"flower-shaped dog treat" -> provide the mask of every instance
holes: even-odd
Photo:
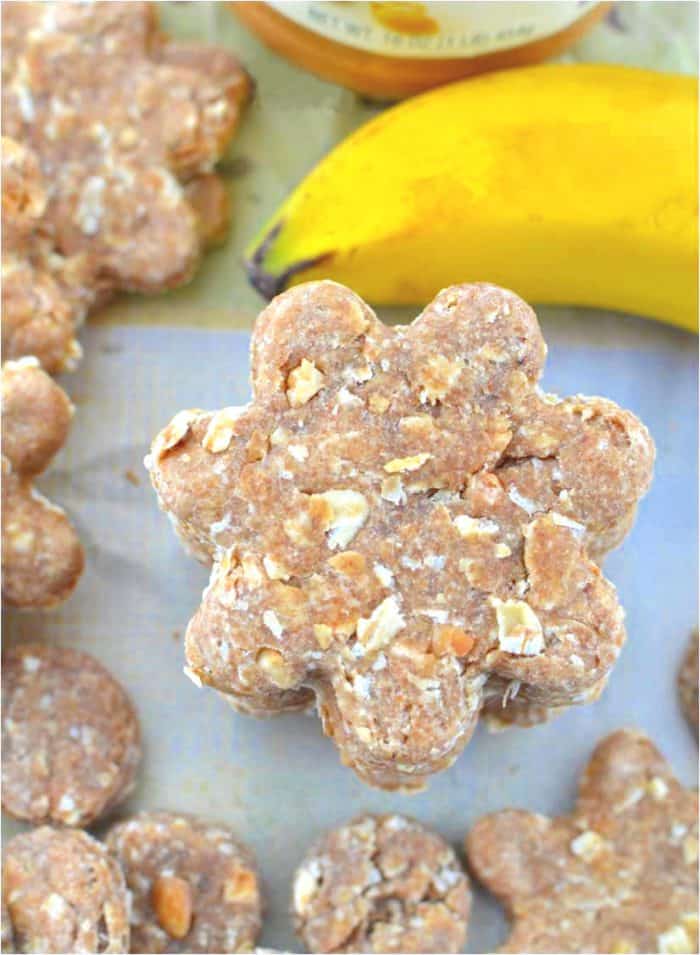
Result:
[[[526,811],[505,810],[481,819],[466,839],[467,856],[475,875],[504,903],[513,922],[513,931],[500,952],[690,953],[698,951],[698,793],[684,789],[674,777],[667,762],[645,735],[622,729],[603,740],[595,750],[582,778],[577,805],[572,814],[554,819]]]
[[[22,226],[11,231],[3,269],[4,352],[7,359],[34,353],[51,373],[70,365],[77,355],[72,331],[88,310],[120,289],[154,292],[182,283],[192,275],[205,242],[219,234],[228,212],[224,185],[210,172],[234,133],[250,85],[246,74],[230,53],[218,48],[168,42],[158,31],[154,5],[143,3],[16,3],[3,5],[3,133],[33,151],[38,167],[32,168],[31,152],[24,165],[33,186],[34,201],[21,212]],[[17,210],[6,210],[3,195],[3,217],[17,219]],[[42,195],[41,177],[48,188]]]
[[[534,313],[517,295],[489,285],[458,286],[443,291],[410,327],[387,328],[352,291],[329,281],[298,286],[275,299],[258,318],[252,341],[253,402],[247,408],[180,412],[155,440],[149,464],[160,502],[195,556],[214,565],[210,585],[186,633],[187,662],[193,676],[227,694],[235,705],[258,714],[305,707],[316,698],[326,731],[336,740],[344,761],[375,786],[412,788],[454,760],[474,729],[480,711],[489,701],[506,715],[527,704],[545,709],[585,701],[599,692],[624,640],[623,616],[614,591],[593,560],[621,539],[650,480],[654,446],[637,418],[600,398],[555,399],[536,390],[546,351]]]
[[[40,367],[35,358],[25,358],[18,361],[5,363],[2,369],[2,554],[3,600],[22,608],[48,608],[66,599],[76,586],[83,568],[84,556],[77,534],[63,511],[36,492],[33,481],[45,469],[66,440],[74,410],[66,394]]]

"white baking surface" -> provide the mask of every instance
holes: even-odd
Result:
[[[87,356],[78,373],[65,381],[78,406],[70,442],[40,486],[72,513],[87,549],[87,569],[76,593],[64,607],[48,615],[7,613],[4,638],[54,641],[91,651],[123,681],[139,708],[145,739],[145,757],[138,787],[124,812],[149,807],[192,811],[229,823],[257,852],[265,883],[268,909],[262,944],[299,952],[287,913],[293,869],[317,834],[363,810],[406,812],[433,826],[459,848],[466,830],[481,813],[516,805],[551,814],[568,810],[576,778],[595,742],[607,732],[631,724],[650,732],[686,784],[694,783],[697,771],[697,747],[680,714],[675,691],[675,673],[688,633],[697,622],[697,527],[696,338],[637,318],[550,308],[541,322],[551,349],[544,381],[548,390],[606,395],[639,414],[658,442],[656,478],[628,541],[607,561],[606,574],[616,583],[627,612],[629,639],[601,701],[572,710],[546,726],[491,735],[481,728],[453,767],[434,778],[424,793],[412,796],[371,791],[340,765],[334,745],[323,737],[317,719],[299,715],[261,721],[234,713],[212,690],[198,689],[183,675],[182,635],[208,577],[206,570],[184,554],[165,516],[159,511],[142,462],[151,438],[179,408],[215,408],[248,400],[248,334],[241,332],[92,326],[83,335]],[[498,906],[479,895],[472,915],[468,952],[492,951],[506,931]],[[17,831],[18,825],[3,819],[3,835]],[[127,479],[128,470],[139,476],[138,487]]]

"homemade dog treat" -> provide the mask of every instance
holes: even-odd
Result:
[[[698,951],[698,814],[697,793],[685,789],[676,781],[666,760],[644,734],[623,729],[607,737],[596,748],[581,780],[578,802],[572,814],[554,819],[526,811],[506,810],[480,819],[466,839],[467,858],[475,875],[501,900],[513,923],[512,932],[501,952],[650,953],[690,953]]]
[[[2,507],[2,554],[3,598],[7,603],[23,608],[48,608],[66,599],[76,586],[84,565],[84,554],[76,532],[63,511],[40,495],[34,486],[34,478],[45,470],[66,440],[74,409],[66,394],[40,367],[36,359],[29,357],[2,366]]]
[[[699,716],[698,709],[699,679],[698,668],[698,631],[696,630],[691,636],[678,673],[678,684],[679,696],[683,712],[690,726],[697,736]]]
[[[250,81],[238,62],[224,49],[166,40],[158,30],[154,5],[145,3],[17,3],[3,5],[3,132],[27,149],[4,143],[3,225],[6,230],[3,269],[3,346],[6,359],[34,353],[51,373],[70,366],[80,353],[72,333],[87,311],[120,290],[156,292],[188,281],[196,267],[204,243],[222,236],[229,207],[225,190],[210,170],[229,144],[250,91]]]
[[[127,892],[121,870],[102,845],[84,832],[43,827],[14,837],[6,847],[3,863],[3,899],[9,913],[15,952],[60,953],[121,953],[129,951],[129,930]]]
[[[442,839],[413,820],[397,815],[378,816],[365,815],[327,834],[312,847],[295,875],[293,890],[293,910],[297,932],[311,952],[386,952],[444,953],[461,951],[465,943],[471,898],[468,881],[452,848]]]
[[[181,411],[155,439],[148,463],[160,503],[193,555],[213,567],[209,586],[186,634],[189,675],[227,694],[233,705],[258,715],[303,708],[316,700],[327,733],[335,739],[343,759],[370,783],[387,788],[421,786],[428,775],[450,764],[468,740],[484,706],[502,721],[531,722],[557,708],[596,698],[624,642],[623,614],[614,590],[594,561],[623,539],[651,477],[654,451],[648,432],[633,415],[600,398],[555,398],[537,389],[546,351],[533,311],[513,293],[485,284],[445,289],[410,327],[387,328],[352,291],[329,281],[298,286],[275,299],[258,318],[252,340],[253,403],[243,408]]]
[[[2,137],[2,348],[4,356],[11,359],[30,354],[35,355],[49,374],[71,369],[82,354],[74,330],[82,318],[86,305],[80,287],[86,280],[84,259],[63,257],[54,253],[53,242],[44,222],[48,198],[36,155],[30,150],[6,137]]]
[[[113,827],[107,837],[107,845],[122,867],[132,896],[131,923],[131,952],[246,952],[252,950],[261,927],[262,903],[255,863],[252,854],[227,828],[185,815],[163,812],[145,812]]]
[[[135,711],[125,691],[101,664],[87,654],[62,646],[34,643],[11,647],[2,654],[3,723],[2,728],[2,806],[4,811],[33,823],[51,822],[60,825],[85,827],[109,811],[131,791],[141,756],[139,724]]]

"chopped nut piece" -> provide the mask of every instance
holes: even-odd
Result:
[[[291,371],[287,378],[287,397],[291,407],[298,407],[305,404],[323,388],[325,378],[322,372],[318,370],[313,362],[303,359],[298,367]]]
[[[354,551],[344,551],[330,558],[328,562],[331,567],[338,572],[350,577],[358,577],[366,570],[366,562],[364,557],[361,553]]]
[[[257,878],[254,872],[246,868],[234,867],[233,871],[224,884],[223,899],[228,902],[249,902],[258,898],[258,891]]]
[[[363,645],[368,653],[374,652],[388,644],[399,631],[405,627],[405,621],[401,614],[398,599],[393,595],[384,599],[373,611],[369,618],[360,618],[357,624],[357,634],[359,642]]]
[[[394,475],[384,479],[381,486],[381,497],[385,500],[397,505],[405,504],[407,498],[403,488],[401,479],[398,475]]]
[[[333,638],[333,631],[331,627],[325,624],[314,624],[313,628],[315,636],[320,647],[325,650],[330,646]]]
[[[542,627],[538,618],[530,606],[523,601],[508,600],[502,601],[497,598],[491,598],[491,602],[496,611],[499,648],[504,652],[512,654],[525,656],[536,655],[542,652],[545,646]]]
[[[578,856],[588,863],[592,862],[601,852],[605,846],[605,841],[597,832],[590,830],[586,830],[573,840],[570,847],[574,855]]]
[[[286,568],[278,561],[268,555],[263,557],[263,565],[268,576],[272,580],[279,580],[286,581],[290,579],[290,575]]]
[[[161,876],[154,882],[152,890],[152,904],[158,922],[165,932],[173,938],[180,939],[184,938],[189,931],[192,919],[192,893],[188,882],[178,877]]]
[[[318,877],[320,870],[318,866],[310,865],[299,869],[295,875],[293,893],[294,908],[296,912],[301,914],[305,912],[319,888]]]
[[[391,474],[401,472],[418,470],[421,467],[433,456],[428,453],[420,453],[415,455],[403,458],[394,459],[384,464],[384,470]]]
[[[654,777],[647,783],[647,790],[655,801],[662,801],[667,797],[669,790],[668,784],[661,777]]]
[[[432,642],[434,652],[439,656],[451,653],[458,657],[463,656],[467,656],[473,648],[476,642],[473,636],[467,633],[461,628],[451,625],[445,624],[437,627],[436,632]]]
[[[688,864],[693,865],[698,862],[698,839],[697,835],[690,835],[685,837],[682,844],[684,861]]]
[[[271,610],[268,610],[263,613],[263,624],[272,632],[275,637],[280,637],[284,631],[284,628],[275,612]]]
[[[236,422],[245,411],[247,406],[240,407],[229,407],[222,409],[212,416],[202,441],[203,447],[213,453],[219,453],[227,450],[233,437]]]
[[[176,414],[167,426],[162,430],[153,443],[152,452],[156,461],[183,440],[187,434],[191,425],[201,412],[193,410],[185,410]]]
[[[262,649],[257,656],[257,663],[260,668],[275,685],[282,689],[286,689],[290,688],[296,684],[296,677],[285,661],[283,656],[278,651],[269,649]]]
[[[452,360],[442,355],[436,355],[430,357],[420,373],[419,381],[421,385],[420,398],[421,402],[433,405],[445,398],[449,391],[456,383],[464,367],[464,362],[460,359]]]
[[[332,548],[346,547],[366,521],[369,511],[367,500],[361,493],[350,490],[330,490],[320,494],[315,494],[311,496],[312,503],[322,503],[325,507],[324,530],[328,531],[328,545]]]
[[[498,533],[499,527],[496,522],[488,519],[476,518],[466,515],[460,514],[454,518],[453,523],[462,537],[469,538],[484,536],[490,536]]]
[[[384,414],[389,407],[390,403],[389,398],[377,393],[373,393],[368,400],[368,406],[372,412],[379,415]]]

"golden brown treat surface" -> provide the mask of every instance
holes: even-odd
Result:
[[[252,950],[261,927],[262,904],[257,872],[252,854],[227,828],[188,815],[163,812],[144,812],[113,827],[107,835],[107,846],[123,869],[132,896],[131,927],[131,952],[217,952],[232,953]]]
[[[34,478],[47,468],[53,457],[65,442],[74,410],[66,394],[40,367],[35,358],[29,357],[5,363],[2,368],[2,556],[3,600],[21,608],[48,608],[66,600],[78,583],[84,564],[84,553],[76,533],[62,509],[46,500],[34,487]]]
[[[517,295],[489,285],[457,286],[441,292],[410,327],[387,328],[353,292],[330,281],[299,286],[276,298],[257,319],[252,342],[253,403],[244,408],[181,411],[153,442],[150,475],[161,502],[191,552],[213,566],[211,580],[186,635],[187,662],[193,679],[212,685],[247,712],[267,713],[308,706],[315,694],[326,731],[336,739],[344,761],[375,786],[413,788],[453,761],[468,740],[484,705],[508,722],[515,708],[532,707],[532,715],[591,699],[599,693],[624,641],[621,607],[594,560],[621,539],[650,480],[654,448],[647,431],[633,415],[602,398],[555,398],[537,390],[546,350],[534,313]]]
[[[127,694],[106,669],[89,655],[64,647],[35,643],[8,648],[2,655],[3,724],[2,729],[2,805],[5,812],[36,824],[49,822],[60,825],[85,827],[109,811],[131,791],[141,754],[138,719]]]
[[[205,243],[223,232],[227,210],[225,193],[207,180],[233,135],[250,88],[247,75],[227,50],[168,41],[158,31],[154,5],[146,3],[19,3],[3,4],[3,134],[22,145],[3,144],[3,225],[6,237],[3,252],[3,346],[6,359],[35,353],[51,373],[70,366],[80,353],[72,333],[87,311],[120,290],[160,291],[190,279]],[[211,223],[199,219],[203,211],[214,218]]]
[[[399,952],[403,953],[460,952],[465,943],[471,898],[468,881],[453,850],[442,839],[413,820],[397,815],[380,816],[364,815],[328,833],[311,848],[295,875],[292,904],[297,932],[311,952]]]
[[[673,775],[666,760],[643,734],[623,729],[604,739],[597,747],[582,777],[577,804],[571,815],[553,819],[525,811],[507,810],[482,818],[466,838],[467,857],[474,874],[501,900],[513,922],[511,934],[501,952],[616,953],[690,953],[698,951],[698,793],[684,789]]]
[[[84,832],[42,827],[14,837],[5,848],[3,863],[3,898],[11,918],[15,952],[58,953],[121,953],[129,951],[128,900],[122,872],[102,845]]]

